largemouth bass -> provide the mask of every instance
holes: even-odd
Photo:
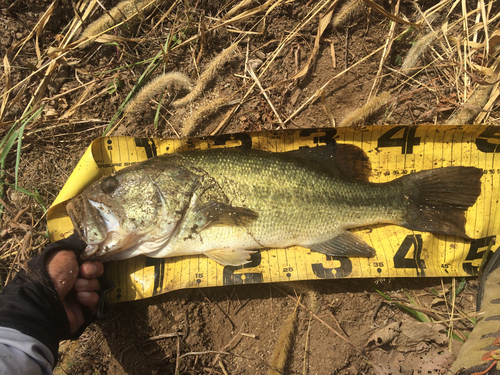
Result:
[[[251,252],[266,248],[284,248],[297,245],[329,255],[373,257],[376,251],[360,237],[347,229],[376,224],[394,224],[414,230],[453,235],[465,238],[465,213],[475,202],[481,191],[482,170],[472,167],[448,167],[409,174],[387,183],[368,183],[371,168],[368,159],[361,149],[350,145],[335,145],[278,153],[244,149],[213,149],[162,155],[134,165],[97,181],[67,205],[67,210],[79,235],[88,245],[82,256],[86,259],[105,260],[127,259],[142,254],[152,257],[166,257],[202,254],[224,265],[238,266],[247,263]]]

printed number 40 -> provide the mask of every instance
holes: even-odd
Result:
[[[417,128],[416,126],[407,127],[409,126],[397,126],[389,130],[379,137],[377,146],[378,148],[391,147],[401,147],[401,154],[413,154],[413,146],[417,146],[420,145],[420,137],[415,137],[415,133]],[[397,137],[398,133],[402,133],[400,137]]]

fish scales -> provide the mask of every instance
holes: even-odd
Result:
[[[404,200],[400,186],[385,184],[374,184],[340,178],[333,179],[327,172],[310,163],[286,158],[286,155],[274,154],[275,158],[269,158],[267,154],[247,152],[243,161],[238,152],[228,152],[224,150],[215,150],[209,153],[190,152],[182,154],[187,160],[206,172],[215,179],[225,192],[231,205],[237,207],[246,207],[259,213],[259,217],[248,228],[234,227],[214,227],[210,229],[210,240],[208,246],[215,242],[221,245],[233,236],[244,236],[246,229],[263,247],[290,246],[297,242],[309,244],[312,236],[315,242],[328,239],[346,227],[354,227],[376,223],[383,219],[387,222],[397,222],[404,213]]]

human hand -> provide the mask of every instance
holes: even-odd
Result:
[[[79,268],[75,252],[67,250],[60,250],[49,255],[45,261],[45,266],[55,288],[62,302],[67,314],[70,325],[70,332],[75,333],[85,322],[82,306],[88,307],[95,315],[96,314],[99,297],[96,291],[100,290],[100,285],[97,279],[103,274],[104,268],[102,262],[85,262]]]

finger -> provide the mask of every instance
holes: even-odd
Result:
[[[84,291],[80,292],[76,292],[76,300],[82,305],[87,307],[91,309],[91,310],[94,315],[97,311],[97,308],[99,299],[99,295],[98,294],[94,292],[89,292]]]
[[[80,277],[86,278],[89,279],[97,278],[103,275],[104,271],[104,267],[102,263],[100,262],[95,261],[93,262],[87,262],[83,263],[80,267]]]
[[[74,333],[79,330],[79,329],[84,323],[84,317],[82,309],[80,304],[74,294],[70,294],[63,302],[68,318],[70,326],[70,333]]]
[[[77,292],[89,292],[96,291],[100,289],[100,284],[98,280],[96,279],[90,279],[78,278],[75,283],[74,287],[72,288]]]
[[[68,250],[62,250],[50,254],[45,261],[45,267],[60,298],[64,299],[72,288],[78,276],[78,265],[75,253]]]

